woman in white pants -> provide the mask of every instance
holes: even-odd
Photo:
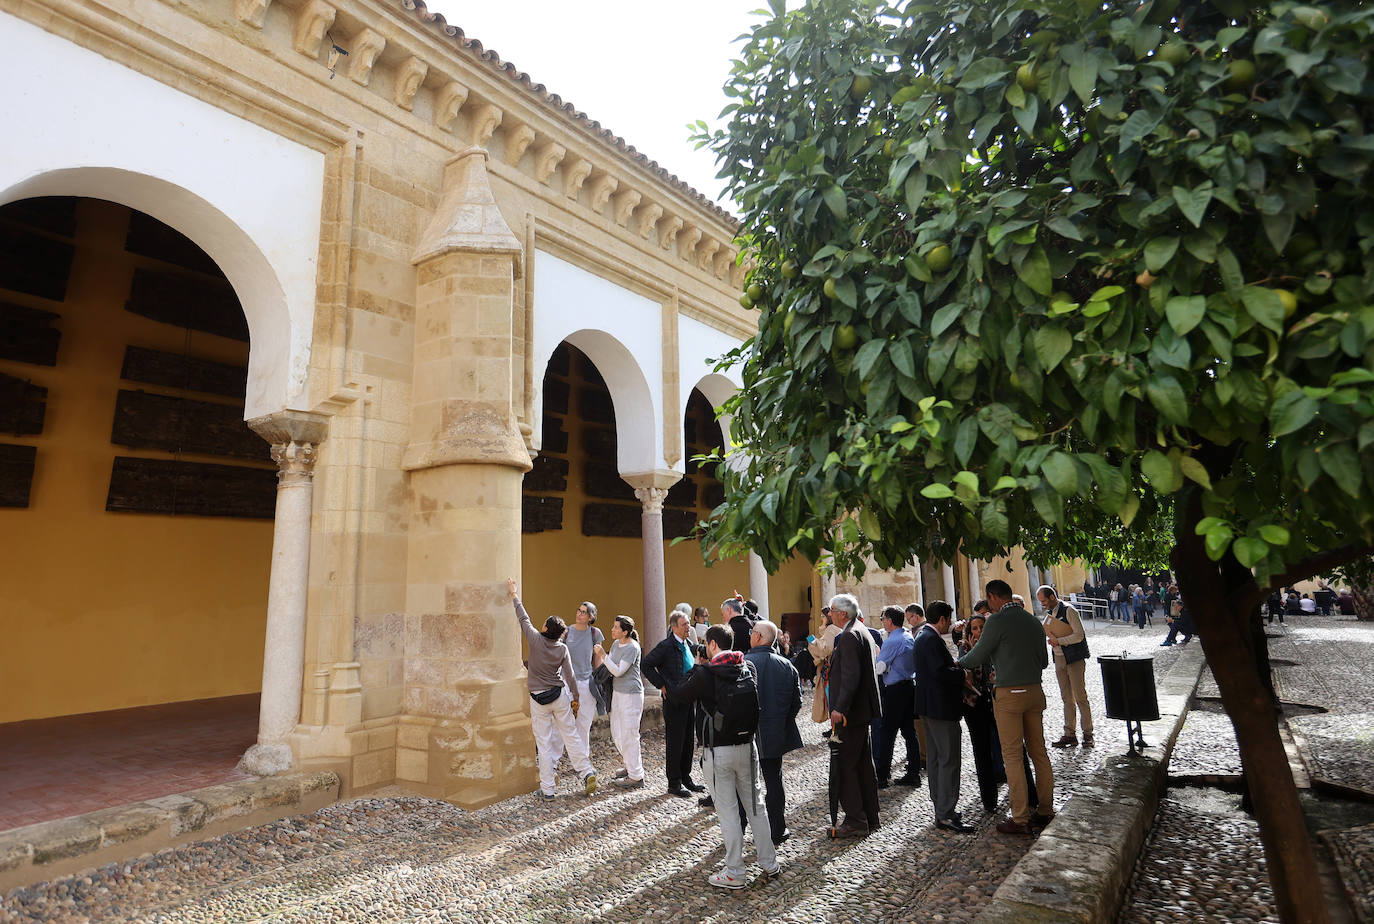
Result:
[[[633,620],[629,616],[618,615],[611,625],[612,646],[603,663],[614,676],[610,718],[610,724],[614,743],[624,762],[624,769],[616,773],[616,785],[628,789],[643,787],[645,776],[641,753],[640,725],[644,702],[644,690],[640,666],[642,652]]]
[[[588,796],[597,790],[597,776],[591,763],[588,749],[577,732],[576,717],[580,707],[580,699],[567,646],[561,640],[567,627],[559,617],[549,616],[543,632],[536,630],[519,598],[516,581],[508,578],[508,587],[521,630],[529,645],[527,672],[532,727],[536,743],[542,797],[546,802],[554,799],[556,762],[565,744],[570,758]]]

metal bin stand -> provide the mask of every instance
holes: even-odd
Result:
[[[1148,656],[1133,658],[1124,653],[1120,655],[1098,655],[1103,680],[1107,718],[1126,720],[1128,743],[1132,756],[1139,756],[1146,746],[1141,725],[1143,721],[1160,719],[1153,672],[1153,658]],[[1134,722],[1134,740],[1131,734]]]

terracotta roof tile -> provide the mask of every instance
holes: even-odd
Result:
[[[724,221],[734,230],[739,226],[738,218],[658,164],[641,153],[624,139],[566,101],[508,61],[503,61],[498,53],[484,47],[480,41],[467,36],[460,27],[449,24],[441,13],[429,11],[424,0],[396,0],[401,8],[415,14],[421,19],[453,39],[460,49],[486,63],[520,85],[546,105],[560,112],[597,136],[603,142],[626,154],[671,186],[689,197]]]

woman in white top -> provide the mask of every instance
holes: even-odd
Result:
[[[644,702],[644,690],[641,672],[641,650],[634,622],[630,617],[619,614],[611,624],[612,646],[603,663],[614,676],[610,718],[610,724],[614,743],[625,764],[624,769],[616,772],[615,784],[623,789],[643,788],[645,777],[641,751],[640,726]]]

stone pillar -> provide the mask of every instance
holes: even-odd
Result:
[[[521,575],[521,493],[523,473],[531,469],[530,455],[516,421],[514,293],[524,250],[497,207],[488,182],[485,149],[468,147],[446,165],[442,198],[413,258],[417,280],[409,441],[401,463],[409,475],[410,514],[408,532],[403,711],[404,741],[398,735],[398,763],[404,757],[407,779],[428,793],[471,809],[535,788],[536,776],[519,630],[504,581]]]
[[[942,569],[943,599],[952,606],[955,606],[956,594],[956,590],[954,570],[951,564],[943,564]]]
[[[324,438],[328,427],[323,416],[301,412],[285,411],[249,421],[249,426],[272,444],[271,454],[279,469],[268,601],[258,741],[246,753],[238,765],[241,771],[263,776],[284,772],[296,766],[288,739],[301,717],[307,598],[310,559],[313,474],[317,446]]]
[[[822,607],[829,606],[830,602],[837,593],[836,576],[832,573],[823,573],[821,577],[821,587]]]
[[[768,580],[769,575],[760,556],[752,551],[748,554],[749,577],[749,588],[751,597],[759,607],[759,618],[764,620],[771,619],[769,599]]]
[[[674,471],[655,471],[621,476],[633,489],[642,506],[642,605],[643,647],[646,652],[667,636],[667,610],[662,508],[668,491],[682,476]]]
[[[970,558],[968,560],[969,582],[971,597],[969,609],[971,613],[973,604],[983,597],[983,588],[980,581],[978,562]]]
[[[914,573],[915,591],[915,596],[912,602],[920,603],[924,609],[925,604],[924,581],[923,582],[922,564],[919,559],[914,559],[912,569]]]

